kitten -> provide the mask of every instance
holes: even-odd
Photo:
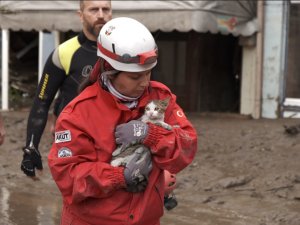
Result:
[[[171,130],[172,128],[170,125],[164,122],[165,111],[167,107],[169,102],[169,98],[167,98],[163,100],[153,100],[147,104],[146,108],[145,106],[145,111],[143,116],[141,117],[141,121],[145,123],[150,122],[156,125],[158,125],[168,130]]]
[[[147,123],[149,122],[162,127],[168,130],[171,130],[172,128],[170,125],[164,122],[165,111],[167,107],[169,102],[169,98],[167,98],[163,100],[152,100],[146,105],[144,114],[143,115],[140,119],[142,122]],[[121,149],[119,146],[112,154],[112,158],[111,165],[115,167],[120,166],[124,166],[132,159],[133,155],[133,153],[137,151],[142,154],[146,151],[149,151],[149,149],[141,148],[144,145],[140,144],[135,144],[128,147],[124,150],[121,153]]]

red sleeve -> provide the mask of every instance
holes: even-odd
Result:
[[[171,100],[165,114],[165,122],[173,126],[172,130],[167,130],[159,126],[149,124],[149,131],[147,136],[145,140],[144,139],[144,144],[150,148],[153,156],[153,159],[158,166],[162,169],[168,170],[172,173],[177,173],[183,169],[190,164],[195,156],[197,149],[197,134],[194,128],[185,115],[182,109],[177,105],[176,98],[173,94]]]
[[[91,137],[90,138],[84,130],[83,122],[82,124],[76,117],[75,113],[69,114],[62,112],[56,126],[55,142],[53,144],[48,157],[48,162],[52,175],[64,198],[70,204],[73,202],[79,202],[89,197],[100,198],[104,198],[110,196],[113,191],[126,186],[123,174],[123,167],[112,167],[108,162],[103,162],[97,157],[96,150]]]

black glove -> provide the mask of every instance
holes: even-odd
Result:
[[[130,122],[118,125],[116,128],[115,135],[117,145],[121,145],[121,152],[127,147],[131,144],[134,144],[141,143],[147,135],[148,131],[148,126],[146,123],[136,120],[135,120],[130,121]]]
[[[24,147],[23,149],[24,153],[22,162],[21,163],[21,169],[26,175],[31,177],[35,177],[35,169],[42,170],[43,168],[40,152],[34,147]]]
[[[124,171],[124,175],[127,187],[127,191],[132,192],[140,192],[145,190],[148,183],[148,176],[152,169],[152,164],[150,151],[146,147],[142,146],[141,146],[132,154],[134,154],[132,158],[126,165]]]

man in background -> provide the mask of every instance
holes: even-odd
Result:
[[[38,149],[41,137],[47,124],[49,109],[57,92],[59,91],[59,95],[54,104],[54,118],[57,118],[62,110],[78,93],[78,86],[83,78],[87,77],[97,59],[97,46],[96,42],[99,33],[104,24],[112,18],[111,1],[100,1],[80,0],[80,8],[78,12],[82,25],[82,31],[77,36],[70,39],[59,45],[49,56],[45,64],[41,80],[40,80],[27,123],[27,134],[25,147],[23,149],[24,154],[21,164],[21,170],[28,176],[34,178],[36,177],[35,169],[42,170],[43,168],[41,156]]]

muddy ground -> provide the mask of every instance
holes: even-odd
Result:
[[[300,123],[298,119],[254,120],[234,114],[188,114],[198,132],[199,138],[198,152],[192,164],[177,176],[178,186],[175,192],[179,205],[171,211],[167,211],[162,219],[162,225],[275,225],[300,225],[300,134],[292,136],[285,133],[283,125],[292,126]],[[60,194],[51,178],[46,161],[51,142],[51,138],[48,129],[42,139],[40,150],[43,156],[45,168],[38,181],[33,181],[23,175],[19,168],[22,154],[21,149],[24,145],[26,120],[29,111],[2,112],[7,132],[5,144],[0,147],[0,225],[50,225],[59,224],[61,201]]]

